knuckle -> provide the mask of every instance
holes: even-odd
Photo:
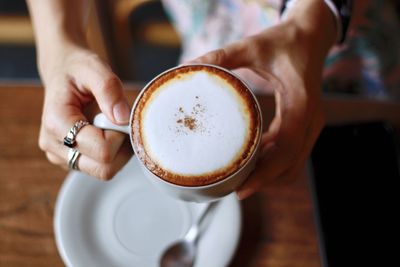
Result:
[[[113,159],[112,153],[111,150],[111,146],[109,142],[110,141],[105,140],[103,141],[97,145],[97,148],[95,152],[99,161],[103,163],[110,163]]]
[[[106,181],[110,180],[114,177],[115,173],[115,172],[110,166],[106,165],[102,165],[98,167],[96,171],[96,177],[97,177],[102,180]]]
[[[102,62],[99,56],[95,53],[85,53],[83,56],[79,57],[81,62],[82,60],[86,65],[91,67],[92,69],[99,65],[99,63],[101,63]]]
[[[56,128],[57,123],[57,119],[56,116],[52,115],[54,113],[50,112],[46,112],[46,113],[42,118],[42,125],[45,130],[52,133],[56,133],[57,131],[57,126]]]
[[[94,64],[98,64],[99,61],[101,61],[100,57],[95,53],[89,53],[88,55],[87,53],[87,58],[88,60],[93,62]]]
[[[46,138],[45,138],[41,135],[39,138],[38,143],[39,147],[42,151],[46,151],[47,149],[48,144]]]
[[[224,49],[219,49],[217,50],[212,54],[213,58],[212,58],[214,62],[218,65],[224,62],[226,58],[226,53]]]
[[[252,65],[257,66],[261,68],[265,68],[265,61],[269,53],[266,53],[266,50],[269,48],[264,44],[255,36],[251,37],[249,37],[242,41],[236,48],[236,53],[241,56],[246,63]]]
[[[101,83],[99,87],[99,88],[102,92],[110,90],[110,88],[113,88],[118,87],[121,85],[121,81],[120,80],[115,74],[112,73],[110,74],[104,78],[104,79]]]
[[[49,159],[47,160],[53,164],[58,164],[57,160],[56,159],[51,153],[47,152],[44,154],[46,154],[46,158]]]
[[[253,58],[258,58],[261,56],[259,55],[264,55],[266,51],[265,52],[266,48],[264,44],[263,44],[255,38],[248,38],[247,41],[247,46],[245,46],[242,52],[246,52],[247,54],[247,56],[249,56]]]
[[[111,151],[110,153],[109,149],[103,149],[99,154],[99,158],[102,163],[108,163],[112,161]]]

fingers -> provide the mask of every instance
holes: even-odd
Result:
[[[304,169],[306,162],[321,131],[324,125],[325,121],[324,116],[323,118],[322,113],[318,113],[318,114],[314,119],[311,126],[308,130],[307,138],[305,142],[296,164],[289,169],[280,176],[279,181],[291,181],[295,179]]]
[[[63,139],[74,124],[80,120],[86,120],[83,111],[86,106],[96,101],[109,120],[117,124],[127,124],[129,120],[130,108],[124,96],[121,82],[108,66],[100,60],[98,56],[85,49],[74,49],[67,52],[59,66],[52,71],[45,83],[46,89],[39,144],[40,148],[45,152],[50,161],[65,168],[67,164],[67,157],[69,148],[63,145]],[[117,163],[122,162],[121,152],[126,135],[112,131],[104,131],[91,125],[85,125],[76,135],[76,148],[81,154],[78,165],[81,170],[91,175],[105,179],[117,171],[116,166],[123,166]],[[126,149],[131,150],[129,144]]]
[[[130,156],[122,157],[120,153],[121,148],[130,151],[130,145],[122,146],[126,136],[127,135],[113,131],[105,131],[97,128],[92,125],[85,125],[76,135],[76,148],[82,155],[79,157],[78,166],[80,170],[92,176],[102,179],[110,179],[117,171],[119,166],[121,168]],[[46,154],[50,162],[61,166],[67,170],[67,156],[69,148],[63,145],[63,139],[77,120],[86,120],[79,108],[72,105],[68,105],[62,108],[53,106],[50,104],[46,106],[42,120],[42,125],[39,140],[39,146]],[[125,152],[124,154],[130,154]]]
[[[301,170],[323,126],[323,114],[318,104],[305,101],[298,94],[283,93],[277,92],[276,102],[277,108],[275,117],[270,125],[268,130],[263,136],[260,159],[254,171],[243,185],[237,190],[238,198],[243,199],[249,196],[259,189],[262,185],[274,183],[282,183],[283,179],[289,178]]]
[[[78,65],[73,69],[72,68],[71,73],[77,83],[78,88],[82,90],[88,90],[92,93],[98,104],[102,112],[113,122],[117,124],[128,124],[130,113],[130,107],[124,96],[122,83],[118,77],[113,73],[109,67],[102,62],[97,56],[93,55],[88,61],[86,65],[82,64]]]
[[[79,170],[92,176],[98,178],[102,180],[108,180],[112,178],[126,163],[130,158],[132,154],[129,143],[128,142],[123,145],[120,148],[113,159],[106,163],[96,161],[89,157],[83,154],[80,155],[77,160],[77,166]],[[64,146],[60,144],[56,144],[51,147],[58,149],[51,149],[52,151],[46,152],[46,156],[51,163],[58,165],[67,170],[68,168],[68,152],[70,148]]]
[[[113,131],[105,131],[89,124],[80,129],[76,136],[76,148],[83,154],[97,161],[106,163],[111,161],[115,156],[125,138],[125,134],[120,133]],[[39,146],[45,151],[51,151],[55,149],[56,144],[62,144],[64,138],[74,123],[80,120],[86,120],[79,108],[71,106],[62,110],[63,112],[59,111],[59,109],[50,105],[45,110],[42,120],[42,126],[39,141]]]
[[[238,199],[244,199],[248,197],[257,191],[259,191],[262,186],[275,183],[279,181],[279,177],[284,173],[286,169],[290,169],[295,163],[291,155],[287,153],[285,148],[280,147],[276,146],[272,146],[269,151],[264,154],[257,164],[256,168],[253,172],[244,183],[240,187],[237,191]]]
[[[125,135],[114,131],[104,131],[91,125],[86,125],[78,133],[76,139],[76,144],[75,148],[84,155],[101,164],[106,164],[112,162],[115,158],[119,150],[125,139]],[[62,158],[63,158],[64,150],[69,148],[63,145],[61,134],[57,136],[44,129],[41,132],[39,140],[39,145],[42,150],[55,154]],[[66,136],[67,130],[64,135]]]
[[[245,67],[249,65],[253,62],[253,55],[251,47],[251,43],[250,39],[246,39],[233,43],[223,48],[212,51],[204,55],[189,62],[190,63],[196,63],[211,64],[220,66],[229,69],[234,69],[242,67]]]
[[[80,131],[76,138],[76,148],[83,154],[99,162],[104,163],[110,162],[114,159],[126,136],[126,135],[115,131],[111,131],[103,130],[91,125],[87,125]]]
[[[302,170],[316,140],[323,126],[324,121],[322,115],[316,115],[311,121],[309,125],[304,128],[304,134],[296,136],[289,133],[300,133],[302,129],[281,129],[279,133],[273,139],[268,132],[263,139],[261,157],[254,172],[249,177],[243,185],[237,191],[238,199],[245,199],[260,189],[263,185],[284,183],[293,180]],[[296,140],[297,144],[293,143],[292,140]]]

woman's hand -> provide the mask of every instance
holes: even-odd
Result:
[[[86,40],[86,23],[88,15],[89,1],[75,0],[64,1],[58,0],[27,0],[28,5],[35,32],[39,72],[45,88],[45,95],[39,139],[39,145],[52,163],[67,168],[69,148],[63,144],[63,139],[76,121],[87,120],[83,112],[86,107],[92,103],[97,103],[108,119],[117,124],[128,124],[130,108],[124,96],[121,82],[106,63],[101,60],[96,54],[89,50]],[[77,161],[77,167],[82,171],[88,174],[105,180],[111,178],[127,161],[131,152],[130,145],[123,146],[125,135],[112,131],[104,131],[91,125],[85,125],[76,136],[76,148],[81,154]]]
[[[327,21],[323,24],[316,24],[319,29],[314,29],[314,24],[296,15],[291,16],[285,21],[256,35],[207,54],[195,60],[196,63],[206,63],[218,65],[230,69],[244,68],[253,72],[265,80],[265,91],[273,90],[275,97],[276,107],[275,116],[262,137],[260,158],[255,170],[245,183],[237,191],[239,199],[244,199],[260,189],[263,184],[267,184],[291,180],[304,168],[305,162],[324,124],[324,118],[320,98],[320,87],[323,63],[326,55],[335,38],[334,22],[329,10],[324,6],[323,1],[317,1],[321,3],[309,6],[308,15],[317,14],[320,23]]]
[[[45,96],[39,140],[39,146],[44,151],[51,162],[67,169],[68,163],[67,157],[69,148],[63,145],[63,138],[76,121],[87,119],[83,113],[84,108],[93,102],[97,102],[102,112],[112,121],[117,124],[128,124],[130,108],[125,99],[122,88],[122,83],[106,64],[96,55],[86,48],[73,44],[64,43],[58,47],[57,51],[53,51],[54,56],[41,66],[41,75],[45,88]],[[104,131],[88,124],[80,130],[76,137],[76,148],[81,154],[76,165],[81,171],[104,180],[109,179],[126,163],[130,155],[130,146],[121,146],[125,139],[125,135],[112,131]]]

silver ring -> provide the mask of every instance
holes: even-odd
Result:
[[[89,122],[88,121],[80,120],[76,122],[75,123],[71,128],[65,137],[64,136],[63,142],[65,146],[72,148],[76,145],[76,136],[80,129],[89,124]]]
[[[74,170],[78,170],[77,161],[78,159],[81,154],[77,149],[71,148],[70,148],[68,152],[68,165],[69,169]]]

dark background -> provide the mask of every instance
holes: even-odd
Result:
[[[316,220],[318,226],[320,249],[323,267],[358,266],[399,266],[400,261],[394,248],[398,240],[394,233],[398,227],[398,206],[400,195],[398,187],[400,179],[399,142],[398,137],[390,125],[383,122],[366,123],[327,127],[323,130],[312,152],[312,168],[311,185],[314,193]]]

